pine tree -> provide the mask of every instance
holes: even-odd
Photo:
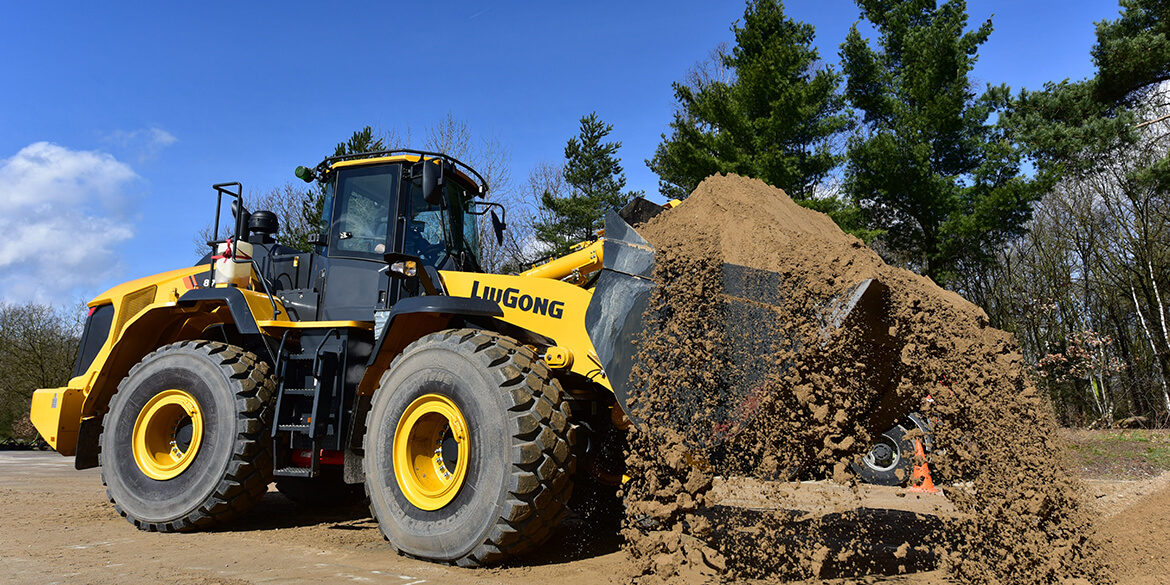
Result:
[[[1123,11],[1117,20],[1097,22],[1097,42],[1090,53],[1098,69],[1096,76],[1076,82],[1047,83],[1041,91],[1021,91],[1005,119],[1029,147],[1041,171],[1059,174],[1091,174],[1100,166],[1110,164],[1138,139],[1136,114],[1149,106],[1149,95],[1170,78],[1170,5],[1162,0],[1121,0]],[[1170,160],[1164,159],[1143,171],[1144,178],[1160,185],[1163,190],[1170,190]]]
[[[366,126],[362,129],[354,132],[348,141],[336,144],[333,156],[344,156],[381,151],[387,149],[381,137],[375,137],[370,126]],[[306,192],[300,206],[300,226],[313,226],[317,229],[328,232],[328,226],[322,226],[322,217],[324,213],[325,197],[324,188],[319,184],[311,190]],[[304,233],[285,233],[278,237],[279,242],[302,251],[309,251],[313,248],[308,242],[309,232]]]
[[[602,142],[614,128],[601,121],[594,112],[580,119],[580,135],[569,139],[564,151],[566,161],[562,173],[570,194],[562,197],[546,191],[541,195],[540,206],[549,219],[534,224],[537,240],[546,247],[549,254],[559,256],[566,254],[575,243],[594,239],[596,230],[603,228],[602,219],[606,210],[621,206],[640,193],[623,193],[626,181],[617,152],[621,146],[621,142]]]
[[[938,6],[933,0],[858,0],[863,16],[873,24],[880,36],[874,49],[854,25],[842,47],[849,102],[863,113],[864,137],[850,140],[845,189],[865,212],[869,228],[884,230],[882,242],[891,255],[939,282],[945,282],[959,270],[978,270],[1005,241],[1022,233],[1033,204],[1049,183],[1043,178],[1030,180],[1020,172],[1022,154],[1005,128],[988,123],[992,113],[1004,110],[1010,97],[1006,86],[990,87],[976,95],[969,74],[977,58],[978,49],[993,31],[990,20],[968,32],[965,1],[951,0]]]
[[[819,53],[813,46],[814,26],[788,19],[779,0],[752,0],[747,3],[742,26],[732,26],[737,43],[730,52],[714,56],[729,70],[728,80],[693,76],[692,82],[672,84],[678,104],[669,138],[665,135],[648,165],[660,178],[660,191],[668,197],[686,198],[704,178],[717,173],[733,173],[753,177],[783,189],[797,201],[810,201],[816,190],[842,158],[832,150],[831,139],[850,128],[843,97],[838,92],[842,77],[830,67],[821,65]]]

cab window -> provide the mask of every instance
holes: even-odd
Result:
[[[476,217],[468,214],[471,204],[464,188],[453,180],[448,180],[443,187],[445,202],[443,206],[430,205],[423,199],[421,187],[417,182],[411,185],[409,212],[405,242],[405,252],[410,255],[418,256],[424,263],[442,269],[447,269],[451,263],[461,261],[461,254],[467,254],[474,265],[478,267],[478,233]]]
[[[392,225],[389,218],[393,215],[399,174],[399,165],[384,165],[363,168],[343,169],[339,171],[333,197],[329,242],[330,256],[381,259],[389,249],[389,230]]]

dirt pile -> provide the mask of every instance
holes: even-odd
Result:
[[[857,239],[841,232],[827,216],[799,207],[780,190],[734,175],[707,178],[684,204],[637,228],[656,249],[656,283],[630,384],[635,390],[629,409],[643,424],[630,440],[626,535],[636,577],[642,581],[711,579],[716,576],[806,578],[904,572],[939,564],[950,576],[969,583],[1049,583],[1077,577],[1101,584],[1111,580],[1074,482],[1059,465],[1053,419],[1025,375],[1025,365],[1012,337],[990,327],[982,310],[922,277],[887,265]],[[713,504],[707,496],[715,477],[747,476],[779,481],[817,476],[852,483],[852,466],[878,433],[914,409],[935,422],[931,467],[962,518],[890,517],[855,509],[811,518],[783,511],[750,511]],[[892,553],[893,569],[878,567],[870,536],[887,535],[892,524],[907,536]]]

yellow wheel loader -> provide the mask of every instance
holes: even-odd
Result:
[[[605,237],[519,275],[486,274],[480,269],[479,225],[490,222],[498,239],[505,227],[479,173],[454,158],[438,153],[398,150],[327,159],[315,168],[298,167],[297,177],[321,184],[325,200],[321,232],[310,237],[311,253],[277,245],[278,218],[270,211],[247,212],[239,183],[217,184],[216,233],[220,233],[220,210],[230,200],[234,219],[231,238],[216,244],[200,264],[121,284],[91,300],[74,376],[65,387],[35,391],[31,417],[43,437],[62,455],[74,455],[78,470],[101,465],[103,481],[118,512],[142,530],[190,531],[227,522],[257,502],[272,481],[290,498],[305,504],[352,503],[367,496],[382,533],[397,551],[414,557],[469,566],[496,563],[542,544],[564,515],[575,481],[617,485],[623,475],[621,436],[631,421],[622,411],[644,309],[652,287],[653,249],[629,226],[664,209],[642,201],[607,216]],[[868,281],[849,290],[833,308],[831,327],[840,327],[849,315],[880,316],[884,287]],[[752,291],[731,291],[729,307],[747,312],[742,318],[767,319]],[[748,361],[773,347],[774,340],[744,338],[739,353]],[[752,377],[745,375],[740,393],[751,393]],[[885,429],[895,417],[873,423]]]

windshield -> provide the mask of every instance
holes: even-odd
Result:
[[[463,269],[479,268],[479,243],[476,216],[468,215],[471,204],[470,199],[463,187],[449,179],[443,187],[446,202],[444,206],[430,205],[423,199],[421,187],[418,183],[411,183],[410,211],[405,242],[405,253],[420,257],[425,264],[445,269],[454,264]]]
[[[381,259],[388,248],[388,233],[389,219],[394,209],[399,173],[399,165],[383,165],[343,170],[338,173],[335,191],[328,194],[336,199],[335,214],[322,218],[329,223],[330,256],[337,256]],[[327,209],[333,202],[328,200]]]

